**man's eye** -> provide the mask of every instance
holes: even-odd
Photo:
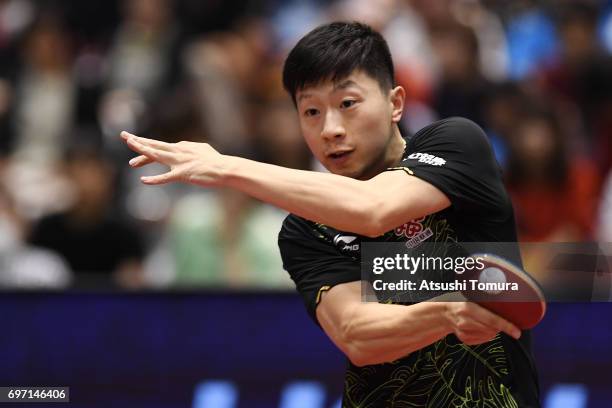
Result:
[[[317,109],[312,108],[310,109],[305,110],[304,115],[307,116],[313,116],[319,113]]]
[[[343,100],[341,104],[342,108],[348,108],[354,105],[357,102],[354,100]]]

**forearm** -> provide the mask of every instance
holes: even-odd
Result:
[[[376,230],[371,217],[378,198],[376,193],[367,188],[365,182],[333,174],[291,169],[235,157],[227,157],[227,166],[224,170],[222,185],[239,190],[258,199],[310,220],[334,227],[340,230],[366,235],[375,235]]]
[[[451,333],[452,328],[446,314],[446,305],[441,302],[426,302],[408,306],[372,303],[361,303],[347,311],[348,315],[343,317],[346,324],[342,327],[341,332],[336,333],[337,343],[356,365],[367,365],[393,361],[433,343]],[[326,319],[323,315],[321,320]]]

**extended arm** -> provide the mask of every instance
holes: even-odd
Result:
[[[207,144],[187,142],[173,144],[137,137],[123,132],[122,136],[130,148],[143,155],[133,159],[130,163],[135,168],[154,161],[170,166],[170,171],[162,175],[142,178],[143,183],[160,184],[175,181],[182,181],[204,186],[223,186],[237,189],[258,199],[310,220],[328,225],[341,230],[368,236],[377,236],[409,220],[442,210],[450,205],[449,199],[434,186],[415,177],[408,176],[402,172],[384,172],[369,180],[363,181],[337,175],[291,169],[220,154]]]
[[[325,292],[316,311],[318,321],[331,339],[348,357],[355,364],[360,366],[393,361],[433,343],[451,333],[455,333],[460,340],[467,344],[478,344],[490,341],[500,330],[517,339],[520,335],[520,330],[514,325],[500,317],[473,303],[465,302],[424,302],[409,306],[370,302],[366,303],[361,302],[361,281],[337,285]]]

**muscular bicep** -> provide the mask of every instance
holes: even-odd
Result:
[[[381,198],[377,204],[375,213],[378,218],[377,223],[382,234],[409,220],[417,218],[443,210],[451,205],[450,199],[436,186],[411,174],[409,168],[399,168],[394,171],[386,171],[367,181],[372,189],[378,192]]]

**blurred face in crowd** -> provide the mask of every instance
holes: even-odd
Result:
[[[546,120],[537,118],[527,118],[518,128],[514,147],[515,153],[520,160],[521,171],[530,183],[552,183],[554,180],[561,181],[565,180],[566,172],[566,165],[565,150],[561,135],[555,131],[554,126]]]
[[[102,160],[93,157],[86,156],[72,159],[68,166],[68,170],[77,192],[78,196],[78,206],[81,210],[88,211],[86,210],[96,211],[105,209],[112,197],[113,191],[113,178],[114,174],[111,166]]]
[[[304,143],[299,126],[295,119],[293,106],[290,103],[282,104],[269,105],[258,111],[256,127],[259,138],[258,142],[263,144],[265,150],[270,156],[275,158],[275,162],[281,166],[293,168],[308,168],[310,165],[310,156]]]
[[[37,69],[43,71],[60,71],[68,68],[70,51],[69,50],[70,46],[68,38],[58,25],[53,22],[42,21],[29,36],[26,43],[25,52],[28,62]]]
[[[470,29],[461,27],[451,26],[432,35],[432,44],[442,72],[444,79],[453,82],[468,81],[477,77],[478,73],[478,49],[477,40],[474,34]]]
[[[296,94],[297,107],[301,129],[306,142],[314,155],[330,172],[358,179],[369,179],[395,163],[402,155],[403,145],[397,124],[401,117],[405,95],[403,88],[397,87],[386,92],[382,90],[379,82],[362,71],[355,71],[350,75],[335,82],[330,80],[299,90]]]
[[[541,164],[549,160],[555,151],[555,136],[550,126],[544,120],[527,120],[518,128],[518,136],[517,144],[522,157],[524,157],[525,161],[533,165]]]
[[[579,61],[592,55],[596,50],[596,27],[588,24],[588,22],[579,19],[566,23],[561,30],[561,37],[566,58],[571,61]]]
[[[127,13],[128,19],[138,24],[143,28],[147,28],[152,29],[162,27],[167,23],[170,18],[170,8],[167,0],[130,0],[125,5]]]

